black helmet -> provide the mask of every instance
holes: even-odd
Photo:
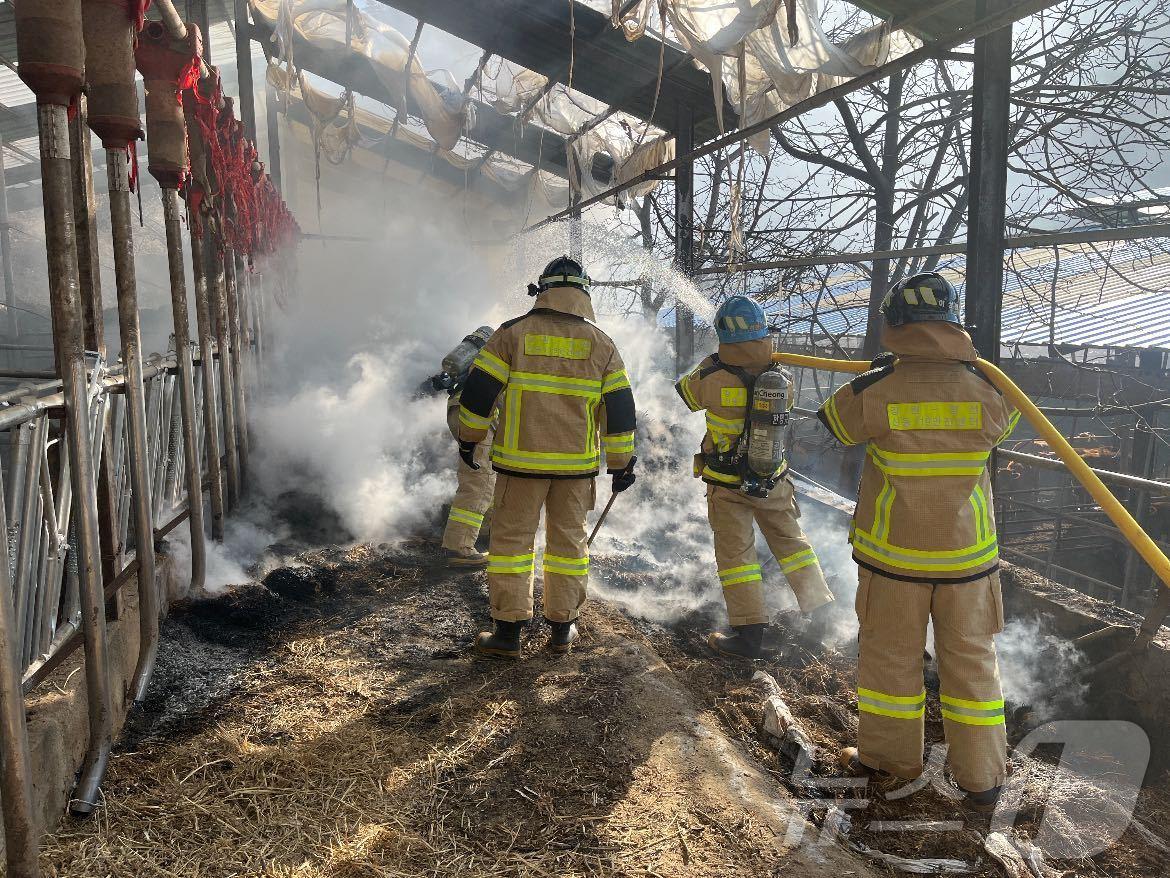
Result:
[[[962,325],[959,317],[957,292],[947,280],[936,272],[919,273],[894,285],[887,294],[881,305],[881,310],[889,326],[896,327],[910,323],[936,321]]]
[[[577,288],[589,295],[591,281],[579,262],[566,255],[555,259],[546,266],[536,284],[529,284],[529,294],[534,296],[554,287],[568,286]]]

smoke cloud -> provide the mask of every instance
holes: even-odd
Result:
[[[251,410],[255,434],[253,470],[262,493],[273,500],[289,490],[316,496],[335,512],[354,541],[392,543],[441,528],[440,512],[455,490],[456,448],[445,423],[445,396],[417,396],[417,388],[462,336],[484,322],[494,326],[531,308],[525,289],[550,259],[568,250],[565,226],[548,226],[499,246],[484,246],[492,226],[461,209],[428,202],[408,214],[383,214],[379,205],[371,206],[367,216],[379,216],[375,243],[307,242],[299,254],[300,293],[273,322],[274,348],[266,393]],[[673,389],[674,359],[668,328],[650,325],[628,301],[629,293],[595,286],[593,297],[599,325],[613,337],[626,363],[639,410],[637,485],[617,499],[594,545],[593,593],[618,601],[632,616],[668,623],[695,611],[725,621],[706,512],[706,486],[691,473],[703,432],[703,417],[689,413]],[[714,308],[683,274],[633,243],[587,222],[581,230],[587,267],[595,280],[648,276],[653,286],[709,322]],[[850,600],[857,579],[845,551],[843,522],[809,518],[811,537],[842,592],[840,638],[856,636]],[[796,604],[775,564],[766,574],[770,607],[776,612]],[[354,222],[361,209],[351,204],[349,224],[328,231],[369,235],[375,223]],[[598,480],[597,516],[609,497],[608,478]],[[760,540],[761,563],[771,554]]]

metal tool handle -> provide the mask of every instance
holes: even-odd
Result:
[[[587,547],[591,546],[611,509],[619,492],[614,492],[607,503],[598,519],[592,532],[587,542]]]

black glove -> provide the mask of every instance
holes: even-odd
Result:
[[[479,464],[474,462],[474,454],[478,443],[471,441],[459,441],[459,456],[466,465],[473,470],[478,470],[481,468]]]
[[[626,467],[621,470],[612,473],[612,492],[616,494],[621,492],[632,486],[636,482],[636,477],[634,473],[634,467],[637,457],[632,457]]]
[[[889,352],[883,352],[874,358],[871,362],[871,369],[879,369],[894,365],[896,360],[896,354]]]

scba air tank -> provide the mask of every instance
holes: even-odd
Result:
[[[468,371],[479,352],[486,344],[493,333],[491,326],[481,326],[462,340],[460,344],[447,354],[442,361],[442,371],[453,378],[460,376]]]
[[[748,431],[748,467],[751,472],[762,479],[770,478],[783,465],[791,411],[794,401],[792,393],[792,379],[784,370],[773,368],[760,374],[755,383],[750,407]]]

